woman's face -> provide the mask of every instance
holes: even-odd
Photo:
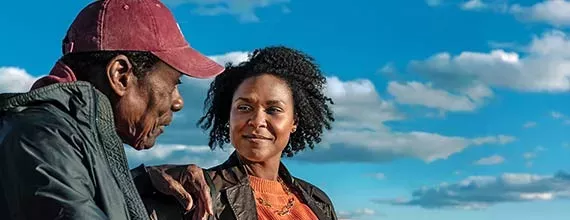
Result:
[[[291,91],[285,81],[279,78],[269,74],[262,74],[262,75],[249,78],[240,84],[233,96],[230,114],[230,136],[231,142],[239,154],[244,158],[252,162],[262,162],[276,157],[280,158],[282,152],[288,143],[291,134],[296,129],[296,125],[294,117],[294,103]]]

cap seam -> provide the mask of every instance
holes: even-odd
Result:
[[[175,47],[169,48],[158,50],[150,50],[153,52],[163,52],[175,50],[184,49],[189,48],[194,50],[196,50],[188,46],[183,46],[181,47]]]
[[[103,50],[104,37],[104,33],[105,19],[105,15],[108,8],[107,6],[110,4],[110,1],[104,1],[102,4],[103,10],[100,10],[99,15],[99,19],[98,19],[101,23],[100,25],[96,25],[98,26],[97,30],[98,34],[97,44],[98,50]]]
[[[142,4],[146,9],[146,11],[148,15],[151,19],[152,23],[152,28],[155,35],[156,39],[158,39],[158,47],[161,48],[162,46],[162,42],[158,32],[157,24],[156,23],[156,19],[154,15],[156,13],[152,13],[151,11],[151,7],[150,9],[149,4],[152,4],[147,0],[141,0],[147,2],[141,2],[144,4]]]

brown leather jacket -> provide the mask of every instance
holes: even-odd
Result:
[[[249,180],[244,168],[237,156],[235,151],[227,161],[222,164],[204,171],[206,179],[210,185],[215,216],[210,216],[209,219],[214,220],[220,219],[227,220],[257,220],[256,203],[254,199],[252,190],[249,184]],[[282,179],[297,192],[301,200],[310,207],[310,208],[320,220],[338,220],[332,203],[326,194],[321,190],[315,186],[300,179],[291,176],[283,164],[281,164],[279,174]],[[143,194],[142,198],[148,211],[153,219],[163,220],[164,219],[191,219],[192,211],[184,216],[182,208],[174,198],[163,195],[159,193]]]

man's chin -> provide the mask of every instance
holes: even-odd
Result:
[[[146,139],[137,143],[129,144],[131,146],[136,150],[139,151],[146,150],[150,149],[155,146],[155,139],[149,140],[150,139]]]

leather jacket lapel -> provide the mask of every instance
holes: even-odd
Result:
[[[252,191],[249,185],[240,184],[229,188],[225,192],[229,203],[231,208],[234,213],[237,220],[257,220],[258,218],[256,210],[256,206],[254,196]]]

